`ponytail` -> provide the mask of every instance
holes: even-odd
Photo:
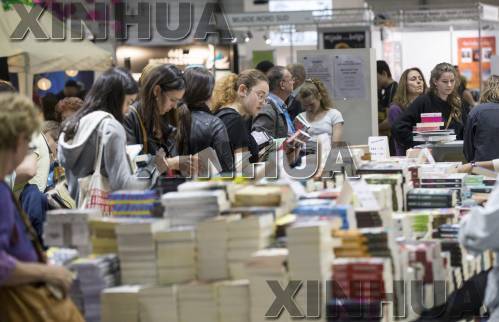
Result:
[[[237,89],[238,75],[231,73],[228,75],[223,77],[223,78],[216,82],[213,92],[211,109],[214,114],[221,108],[229,105],[236,101],[237,97]]]

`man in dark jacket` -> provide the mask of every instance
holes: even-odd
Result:
[[[287,102],[289,114],[293,120],[299,114],[303,111],[302,106],[300,102],[297,98],[302,85],[305,81],[306,77],[306,72],[303,64],[289,64],[286,68],[290,71],[293,77],[294,83],[294,89],[292,93],[289,97]]]
[[[255,116],[252,129],[256,131],[263,131],[274,138],[282,138],[292,135],[295,131],[292,120],[288,112],[288,108],[285,102],[293,91],[293,85],[294,83],[292,74],[285,67],[279,66],[274,66],[267,74],[270,92],[268,99],[268,104],[264,105],[260,112]]]

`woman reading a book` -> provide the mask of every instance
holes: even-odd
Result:
[[[459,79],[453,66],[447,63],[440,63],[431,71],[430,88],[428,93],[421,95],[415,99],[392,126],[392,133],[396,140],[401,146],[405,150],[414,146],[413,135],[413,128],[419,123],[421,123],[421,113],[441,113],[445,130],[454,130],[458,140],[462,140],[464,127],[466,116],[462,109],[461,101],[457,92],[459,85]]]
[[[239,75],[233,74],[229,74],[217,82],[214,89],[211,108],[215,115],[220,118],[227,128],[231,148],[233,155],[238,153],[251,152],[250,162],[258,162],[258,157],[259,145],[255,139],[251,134],[252,120],[265,103],[266,98],[269,92],[269,86],[267,77],[260,71],[252,69],[243,71]]]
[[[169,170],[191,173],[195,159],[188,157],[179,157],[177,151],[175,134],[176,130],[173,125],[175,109],[184,96],[186,84],[181,70],[171,64],[151,64],[145,67],[140,79],[139,100],[131,106],[129,111],[124,120],[124,126],[127,133],[127,145],[142,144],[144,154],[156,155],[155,164],[159,172],[163,173]]]
[[[407,69],[403,72],[400,78],[399,85],[396,91],[393,101],[388,110],[388,121],[390,126],[396,123],[408,106],[420,95],[426,93],[427,87],[423,74],[420,69],[415,67]],[[397,141],[392,138],[395,150],[394,153],[397,156],[405,156],[405,151]]]
[[[332,142],[341,142],[343,138],[343,127],[344,121],[341,112],[333,108],[333,103],[323,82],[318,79],[306,79],[298,94],[298,98],[305,112],[300,113],[295,120],[296,128],[306,132],[311,136],[317,136],[323,134],[327,134],[332,137]]]

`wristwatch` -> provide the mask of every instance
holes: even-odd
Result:
[[[469,164],[471,165],[470,172],[474,169],[473,168],[477,167],[476,166],[476,161],[475,163],[474,161]]]

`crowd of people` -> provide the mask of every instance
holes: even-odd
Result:
[[[251,163],[260,162],[259,148],[254,133],[263,133],[274,139],[293,137],[297,133],[296,119],[305,120],[308,125],[307,132],[311,137],[327,134],[333,142],[343,142],[343,127],[356,125],[346,123],[321,80],[307,78],[304,65],[275,66],[270,62],[261,62],[256,68],[229,74],[216,81],[212,73],[203,67],[190,67],[183,70],[174,65],[154,63],[146,66],[138,83],[126,69],[112,68],[103,73],[84,97],[70,87],[56,100],[42,98],[42,114],[30,100],[18,94],[8,82],[0,81],[0,179],[0,199],[3,203],[0,212],[0,286],[10,286],[36,282],[49,282],[67,292],[72,279],[71,274],[63,268],[45,264],[38,248],[43,248],[42,234],[46,210],[70,205],[79,206],[87,199],[86,179],[96,173],[105,177],[111,191],[126,189],[146,189],[154,184],[153,176],[137,177],[127,154],[127,145],[142,145],[142,154],[150,156],[156,172],[162,176],[190,175],[198,171],[198,153],[212,147],[218,158],[222,172],[234,172],[236,155],[249,152]],[[468,172],[478,165],[499,171],[499,146],[496,139],[499,128],[499,76],[491,76],[477,105],[471,98],[456,67],[446,63],[436,65],[427,84],[422,71],[415,67],[403,72],[399,82],[395,81],[386,62],[377,61],[379,133],[388,136],[392,155],[401,156],[417,144],[412,139],[413,127],[421,121],[421,113],[442,113],[446,129],[454,129],[458,139],[464,139],[464,153],[469,163],[462,166],[461,171]],[[283,147],[289,164],[294,166],[306,152],[293,143]],[[483,211],[497,212],[496,208],[489,208]]]

